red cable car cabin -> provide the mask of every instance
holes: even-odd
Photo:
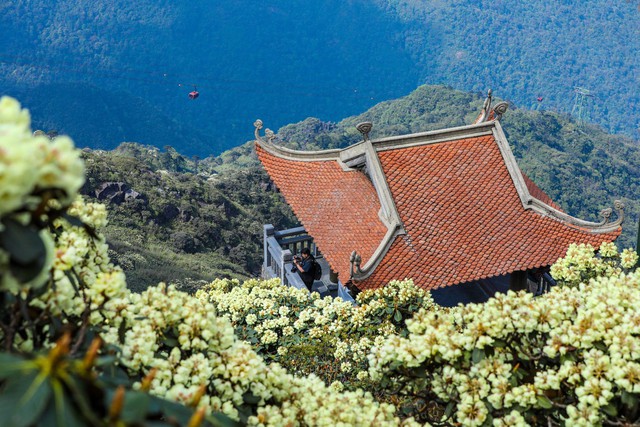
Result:
[[[191,92],[188,95],[190,99],[194,100],[199,97],[199,92],[195,90]]]

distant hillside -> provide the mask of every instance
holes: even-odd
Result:
[[[45,84],[30,88],[18,88],[8,89],[6,93],[20,100],[23,106],[30,109],[33,120],[33,127],[47,132],[53,130],[63,134],[71,135],[78,146],[99,149],[114,149],[123,141],[148,142],[164,141],[169,145],[180,147],[182,152],[203,157],[220,150],[221,146],[215,138],[206,135],[168,116],[146,100],[123,91],[111,91],[85,84]],[[186,108],[190,107],[188,98],[184,103]]]
[[[208,153],[195,152],[168,137],[138,139],[127,133],[118,136],[123,141],[133,141],[156,146],[172,145],[187,155],[218,154],[251,138],[251,125],[257,115],[269,115],[280,126],[312,115],[334,121],[363,110],[383,100],[399,96],[412,90],[420,83],[419,72],[404,45],[398,19],[383,13],[368,1],[323,0],[318,2],[303,0],[276,1],[233,0],[176,2],[142,0],[138,2],[115,0],[107,2],[78,2],[74,0],[18,0],[0,5],[0,34],[5,42],[0,46],[0,94],[10,85],[18,84],[28,90],[40,83],[59,82],[87,83],[111,91],[125,91],[150,103],[169,117],[212,136],[216,143]],[[201,96],[194,102],[186,97],[196,84]],[[140,132],[154,132],[145,122],[140,122]],[[73,115],[69,120],[84,123],[82,115]],[[104,106],[87,104],[99,114]],[[41,91],[38,98],[49,98],[48,92]],[[111,120],[116,123],[120,118],[115,115]]]
[[[385,12],[405,22],[403,38],[423,71],[422,77],[426,83],[444,83],[462,90],[483,92],[492,87],[502,97],[526,108],[581,113],[585,120],[602,125],[611,132],[623,132],[640,141],[640,54],[640,6],[637,0],[613,1],[601,0],[579,1],[556,1],[532,0],[519,2],[499,0],[424,1],[420,0],[374,0]],[[582,97],[583,103],[576,103],[575,87],[586,89],[589,96]]]
[[[126,271],[129,285],[134,289],[141,290],[160,281],[175,282],[189,289],[201,280],[210,281],[218,277],[248,278],[260,275],[262,260],[262,224],[271,223],[282,229],[296,224],[291,210],[273,190],[265,173],[255,167],[218,176],[210,170],[206,162],[197,162],[181,155],[173,149],[161,151],[153,147],[134,144],[124,144],[112,151],[85,150],[84,155],[87,167],[87,180],[82,192],[92,199],[106,204],[109,214],[109,223],[104,232],[110,245],[114,261]]]
[[[189,2],[149,1],[78,2],[71,0],[20,0],[0,3],[0,94],[15,85],[33,94],[31,108],[52,115],[46,120],[57,128],[83,129],[86,116],[102,117],[104,122],[94,122],[96,133],[105,135],[111,147],[125,140],[158,146],[173,145],[186,155],[216,155],[251,138],[251,124],[256,117],[269,118],[274,129],[313,116],[325,121],[337,121],[414,90],[421,83],[449,85],[461,90],[485,93],[488,87],[521,107],[570,113],[576,104],[575,86],[588,90],[575,114],[615,132],[622,132],[640,140],[640,94],[637,87],[640,57],[640,14],[635,1],[504,1],[340,0],[306,1],[194,0]],[[122,91],[142,99],[183,127],[178,131],[159,135],[154,121],[139,120],[135,128],[120,114]],[[38,84],[64,81],[79,88],[60,108],[69,108],[69,116],[54,115],[55,109],[46,106],[58,93]],[[82,98],[85,84],[119,94],[99,102],[82,102],[82,108],[73,108],[74,98]],[[201,97],[192,103],[186,95],[196,84]],[[199,136],[206,135],[211,141],[203,145]]]

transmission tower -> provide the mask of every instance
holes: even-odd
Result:
[[[581,125],[591,120],[591,106],[592,100],[595,96],[590,90],[580,87],[574,87],[575,97],[574,103],[571,114],[576,118]]]

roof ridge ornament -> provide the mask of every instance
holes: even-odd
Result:
[[[351,254],[350,259],[350,278],[354,278],[356,274],[360,275],[364,273],[360,266],[361,266],[361,257],[357,252],[355,249]]]
[[[363,136],[364,141],[368,141],[369,139],[369,133],[371,130],[373,126],[372,122],[365,122],[357,123],[356,128]]]
[[[487,93],[487,96],[483,104],[483,107],[478,117],[474,122],[474,124],[490,121],[497,121],[501,119],[503,114],[507,111],[508,107],[508,103],[504,101],[499,102],[491,109],[492,99],[492,91],[490,88]]]
[[[609,222],[613,210],[612,208],[608,208],[601,210],[600,215],[603,219],[600,223],[596,224],[599,226],[610,225],[608,224],[617,225],[621,225],[623,222],[625,217],[624,213],[625,205],[621,200],[614,200],[614,207],[618,216],[617,220],[612,223]]]
[[[260,132],[259,131],[263,128],[263,124],[262,120],[258,119],[254,122],[254,123],[256,139],[263,143],[265,143],[272,144],[274,139],[275,139],[275,135],[273,131],[268,128],[265,129],[265,133],[266,141],[260,136]]]

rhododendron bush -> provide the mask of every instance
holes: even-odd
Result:
[[[598,250],[588,245],[572,245],[564,257],[551,268],[561,285],[539,298],[525,292],[501,294],[483,304],[471,304],[450,309],[437,308],[428,295],[408,281],[391,283],[382,290],[359,294],[356,307],[339,300],[308,298],[306,293],[281,287],[277,281],[239,283],[227,280],[215,282],[197,294],[201,298],[214,303],[219,313],[228,317],[235,327],[237,335],[249,342],[265,357],[299,372],[314,372],[339,389],[363,388],[372,392],[378,399],[391,402],[420,421],[449,425],[531,425],[546,424],[592,425],[615,420],[625,422],[637,418],[637,396],[640,391],[639,342],[633,331],[640,326],[640,275],[635,269],[638,255],[628,249],[619,254],[614,245],[604,243]],[[410,314],[406,323],[396,313],[404,308]]]
[[[640,423],[640,276],[637,253],[605,243],[600,248],[573,244],[551,270],[559,285],[538,298],[526,292],[499,294],[487,302],[444,309],[434,304],[431,296],[408,280],[392,282],[380,290],[362,292],[354,304],[282,286],[277,280],[216,280],[191,296],[164,282],[140,294],[129,292],[123,271],[111,263],[100,228],[108,221],[104,205],[85,202],[76,195],[83,181],[83,164],[69,139],[31,135],[28,114],[11,98],[0,99],[0,408],[7,425],[226,425],[241,424],[273,426],[294,425],[629,425]]]
[[[370,395],[361,391],[332,393],[317,376],[295,377],[276,364],[270,366],[244,342],[236,338],[232,327],[226,319],[216,316],[214,307],[162,283],[140,295],[129,292],[122,271],[110,263],[104,239],[97,230],[107,221],[104,205],[84,203],[76,194],[83,181],[82,163],[70,140],[64,137],[50,141],[44,136],[33,136],[29,128],[29,115],[15,100],[5,97],[0,102],[0,220],[0,343],[3,351],[0,362],[0,405],[9,425],[55,424],[62,425],[107,425],[152,422],[169,425],[230,424],[232,419],[252,424],[279,425],[293,424],[330,425],[341,422],[351,425],[398,424],[392,405],[378,405]],[[137,391],[112,388],[105,374],[121,366]],[[153,398],[158,396],[199,408],[192,414]],[[230,418],[204,415],[217,411],[226,413]],[[33,383],[20,377],[27,372],[33,372]],[[102,356],[116,355],[115,367]]]
[[[216,281],[197,292],[196,296],[214,305],[218,314],[227,317],[235,327],[236,335],[249,343],[267,360],[277,362],[294,372],[319,375],[328,383],[333,383],[334,388],[353,387],[368,379],[368,355],[371,347],[390,334],[406,334],[405,320],[409,318],[419,309],[435,310],[437,306],[433,302],[429,293],[416,287],[411,281],[392,281],[385,288],[375,291],[366,291],[358,295],[356,306],[339,298],[320,298],[318,294],[282,286],[278,279],[266,281],[249,280],[241,285],[238,281],[225,279]]]

